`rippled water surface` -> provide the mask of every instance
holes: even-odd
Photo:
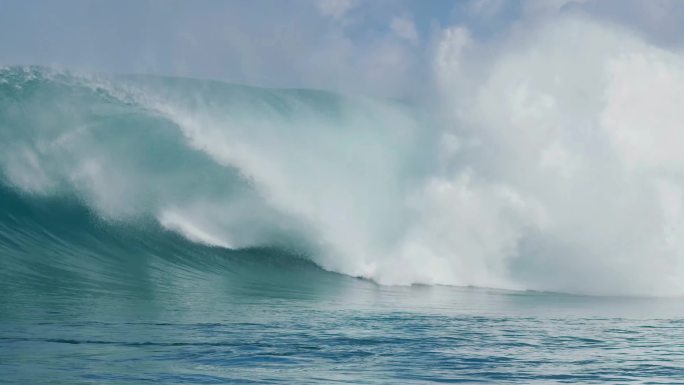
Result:
[[[683,305],[677,300],[598,298],[441,287],[389,288],[350,278],[328,276],[336,283],[321,291],[320,282],[308,283],[302,271],[285,272],[299,277],[291,285],[244,281],[238,288],[217,274],[160,270],[175,277],[140,296],[124,288],[117,292],[69,291],[63,293],[29,292],[2,293],[0,327],[0,382],[10,384],[34,384],[237,383],[343,383],[366,384],[479,382],[484,383],[684,383],[684,332]]]

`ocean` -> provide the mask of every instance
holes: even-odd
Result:
[[[510,233],[502,196],[519,208],[520,199],[460,183],[454,191],[434,180],[441,157],[433,146],[442,139],[440,124],[405,102],[346,97],[321,91],[261,89],[197,80],[134,76],[81,76],[35,67],[11,67],[0,70],[0,383],[5,384],[328,384],[518,383],[522,384],[595,383],[684,384],[684,302],[669,277],[634,263],[575,259],[579,267],[568,271],[568,250],[542,241],[559,237],[523,226]],[[444,191],[455,194],[467,220],[443,243],[438,229],[451,224],[439,216]],[[466,248],[449,249],[453,238]]]

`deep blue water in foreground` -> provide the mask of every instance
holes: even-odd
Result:
[[[303,281],[293,286],[246,281],[237,291],[221,274],[178,271],[178,276],[145,299],[123,290],[116,295],[93,292],[54,293],[39,299],[26,292],[3,293],[0,327],[0,384],[117,384],[162,383],[170,384],[281,383],[307,384],[324,383],[380,384],[437,383],[638,383],[661,384],[684,383],[684,321],[679,301],[578,297],[558,295],[437,287],[387,288],[357,280],[340,278],[337,286],[323,293]]]

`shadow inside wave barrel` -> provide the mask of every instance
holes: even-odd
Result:
[[[0,186],[0,304],[4,308],[0,317],[40,315],[55,310],[67,318],[71,313],[97,311],[99,306],[105,306],[102,311],[111,312],[113,307],[139,315],[169,306],[182,312],[184,302],[195,308],[203,303],[208,307],[233,301],[258,301],[260,297],[268,299],[307,300],[334,295],[351,281],[358,287],[359,280],[324,271],[304,257],[287,250],[268,247],[233,250],[193,243],[149,220],[142,219],[133,223],[124,224],[100,219],[78,202],[66,197],[38,197],[21,194],[5,186]],[[367,281],[362,286],[375,285]]]

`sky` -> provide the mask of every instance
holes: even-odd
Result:
[[[519,30],[567,14],[575,14],[630,28],[655,44],[678,51],[684,43],[684,2],[672,0],[454,0],[230,0],[226,1],[130,0],[113,1],[93,0],[0,0],[0,65],[44,65],[77,70],[122,73],[147,73],[213,79],[260,86],[332,89],[343,92],[402,98],[416,97],[429,91],[436,45],[446,29],[457,26],[467,29],[474,40],[495,41]]]

